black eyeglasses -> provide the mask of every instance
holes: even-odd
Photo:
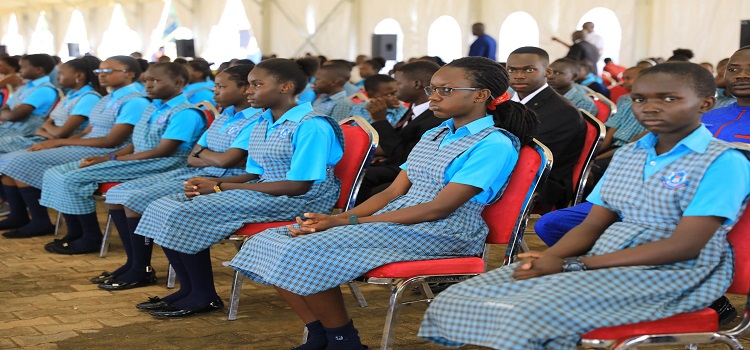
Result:
[[[428,97],[432,95],[433,92],[437,92],[438,95],[442,97],[447,97],[451,95],[453,90],[474,91],[482,90],[482,88],[472,88],[450,87],[444,87],[446,86],[440,87],[428,86],[423,89]]]
[[[127,70],[119,70],[108,68],[104,68],[106,69],[97,69],[93,70],[93,73],[96,74],[110,74],[114,72],[120,72],[125,73],[129,71]]]

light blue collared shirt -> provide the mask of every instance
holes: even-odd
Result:
[[[139,121],[146,108],[150,105],[150,101],[144,96],[131,99],[122,104],[121,106],[115,122],[117,124],[125,124],[136,125]],[[111,98],[105,107],[108,110],[116,101],[129,94],[135,92],[139,92],[138,86],[137,82],[132,84],[125,86],[111,92],[110,94]]]
[[[76,91],[70,90],[64,103],[63,106],[67,107],[70,102],[75,99],[79,96],[84,95],[78,100],[76,104],[71,111],[69,115],[77,115],[81,116],[88,117],[95,104],[102,98],[97,94],[93,94],[87,93],[95,89],[90,85],[86,85]]]
[[[214,93],[213,89],[215,85],[214,81],[208,79],[207,81],[189,84],[183,88],[183,93],[190,96],[188,99],[191,103],[196,104],[205,101],[207,101],[216,106],[216,102],[214,100]]]
[[[219,128],[219,133],[231,133],[236,135],[230,147],[231,148],[237,148],[247,151],[252,127],[257,121],[258,114],[264,111],[262,109],[249,107],[236,113],[234,105],[223,109],[222,115],[233,115]],[[236,130],[231,128],[232,125],[243,119],[247,119],[250,118],[256,118],[256,120],[248,123],[241,128],[243,129]],[[208,131],[205,131],[198,142],[199,145],[203,147],[207,147],[207,137]]]
[[[44,115],[48,113],[56,101],[58,96],[57,91],[52,87],[41,87],[31,93],[20,102],[22,104],[27,104],[35,108],[32,112],[32,114],[39,115]],[[31,89],[42,84],[51,83],[51,78],[47,75],[43,76],[43,77],[27,82],[24,89]],[[20,91],[16,93],[17,95]]]
[[[180,150],[191,149],[204,131],[206,123],[204,116],[196,109],[189,108],[180,111],[174,114],[168,124],[166,129],[162,135],[162,139],[166,139],[183,141],[177,149]],[[181,94],[164,103],[161,99],[156,99],[151,103],[157,108],[150,117],[149,123],[163,124],[167,120],[162,120],[161,115],[165,112],[184,102],[188,102],[185,94]]]

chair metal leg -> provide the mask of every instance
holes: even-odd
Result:
[[[434,294],[431,289],[428,282],[424,282],[420,283],[421,288],[425,297],[429,299],[433,299],[435,298]]]
[[[383,334],[381,342],[381,350],[392,350],[395,341],[396,327],[401,307],[400,300],[404,291],[410,284],[408,280],[399,280],[392,288],[388,309],[386,316]]]
[[[351,292],[355,297],[358,303],[361,308],[364,308],[368,306],[368,304],[364,296],[361,292],[356,282],[354,281],[349,281],[347,284],[350,289]]]
[[[168,271],[167,282],[166,287],[169,289],[173,289],[175,286],[176,277],[176,273],[172,265],[170,264],[169,263]]]
[[[522,252],[529,252],[530,250],[530,249],[527,244],[525,240],[522,238],[520,241],[520,247]]]
[[[62,217],[62,213],[58,211],[56,219],[54,232],[54,236],[58,236],[61,222]]]
[[[109,249],[109,241],[111,234],[111,228],[112,220],[110,215],[108,215],[102,240],[99,257],[102,257],[100,258],[106,257]]]
[[[241,290],[244,277],[240,273],[236,271],[234,273],[234,278],[230,294],[230,297],[228,309],[228,320],[236,320]]]

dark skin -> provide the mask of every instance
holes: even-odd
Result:
[[[313,181],[283,181],[256,183],[246,183],[260,177],[256,174],[246,174],[242,175],[217,179],[213,178],[196,177],[185,182],[184,193],[189,199],[196,196],[215,193],[214,186],[221,181],[221,191],[236,190],[252,190],[278,196],[286,195],[291,196],[296,196],[304,194],[311,188]],[[294,82],[288,81],[278,81],[274,75],[262,68],[255,67],[248,76],[249,86],[247,90],[247,100],[253,108],[264,108],[271,111],[274,121],[278,120],[288,111],[296,106]]]
[[[750,106],[750,50],[742,50],[734,53],[731,57],[726,67],[726,71],[724,74],[724,81],[728,92],[737,98],[737,102],[738,106]]]
[[[600,147],[600,154],[596,158],[596,160],[610,158],[613,156],[616,149],[611,149],[614,141],[614,135],[618,128],[607,128],[605,137]],[[633,83],[643,69],[639,67],[633,67],[623,72],[622,86],[631,91]],[[645,132],[635,137],[631,142],[639,139],[647,133]]]
[[[400,102],[397,97],[398,93],[398,84],[394,81],[389,83],[380,83],[374,91],[367,91],[368,95],[370,99],[367,103],[366,108],[370,115],[373,121],[379,121],[386,120],[388,108],[396,108],[400,106]]]
[[[535,54],[512,54],[508,57],[507,64],[507,70],[509,75],[511,88],[518,93],[521,100],[530,94],[542,87],[547,81],[552,72],[549,68],[549,63],[541,57]]]
[[[700,127],[701,116],[713,107],[716,99],[712,96],[700,96],[680,77],[663,74],[651,74],[639,78],[632,87],[633,111],[639,121],[647,130],[658,135],[658,140],[655,148],[657,155],[670,151],[681,140]],[[680,220],[673,234],[668,238],[606,254],[581,258],[581,260],[589,270],[625,266],[654,265],[665,265],[696,258],[709,240],[725,219],[714,216],[684,216]],[[520,280],[543,276],[561,272],[563,258],[579,256],[589,251],[600,236],[609,226],[619,220],[617,213],[595,204],[591,211],[581,224],[570,231],[556,244],[543,252],[531,252],[518,255],[523,259],[514,272],[514,278]]]
[[[35,135],[50,139],[55,139],[68,137],[80,126],[87,120],[87,117],[79,115],[71,115],[63,125],[59,126],[55,126],[54,121],[49,117],[40,128],[36,131]],[[84,72],[78,72],[68,65],[64,64],[58,68],[57,82],[60,87],[66,89],[70,89],[73,91],[78,91],[88,83]]]
[[[7,105],[2,107],[0,110],[0,123],[7,121],[20,121],[30,116],[36,107],[24,103],[22,103],[11,110]],[[44,77],[48,73],[41,67],[34,66],[27,60],[21,59],[19,63],[21,76],[25,79],[30,80],[35,80]]]
[[[550,66],[551,75],[547,78],[548,85],[561,95],[563,95],[572,89],[575,81],[578,77],[578,67],[564,62],[555,61]]]
[[[444,187],[432,201],[386,213],[372,215],[395,198],[408,192],[412,184],[404,170],[391,185],[384,191],[377,194],[353,209],[336,216],[314,213],[305,213],[306,220],[296,218],[300,228],[288,227],[292,236],[299,237],[310,234],[325,234],[326,229],[350,224],[348,218],[350,214],[356,214],[360,223],[389,222],[404,224],[413,224],[445,218],[474,196],[481,192],[481,188],[455,183],[450,183]],[[307,296],[301,296],[277,287],[277,291],[305,323],[320,320],[326,328],[341,327],[350,321],[339,287]],[[442,97],[435,92],[429,97],[430,107],[437,117],[445,119],[452,118],[457,129],[486,115],[486,106],[492,94],[489,90],[483,89],[476,91],[453,91],[452,96]],[[431,82],[432,86],[471,87],[475,84],[466,77],[466,72],[460,68],[443,67],[433,76]]]
[[[321,68],[317,71],[315,75],[315,81],[311,85],[314,91],[319,94],[325,94],[332,95],[342,91],[345,84],[346,80],[336,75],[334,71],[330,69]]]

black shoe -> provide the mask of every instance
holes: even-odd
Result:
[[[118,281],[117,277],[110,278],[99,284],[98,287],[100,289],[113,291],[114,290],[123,290],[152,285],[157,283],[157,278],[153,269],[151,269],[144,278],[138,281],[132,282],[126,282]]]
[[[62,241],[52,242],[48,250],[52,253],[67,255],[84,254],[90,253],[99,252],[99,244],[95,247],[84,249],[78,249],[71,246],[69,242],[65,242],[61,240]]]
[[[38,231],[29,232],[25,232],[18,229],[12,230],[1,234],[6,238],[16,239],[17,238],[26,238],[37,237],[41,236],[50,235],[54,233],[54,225],[49,227]]]
[[[149,297],[147,302],[143,302],[135,305],[136,308],[143,310],[163,310],[169,308],[170,304],[162,300],[158,297]]]
[[[116,277],[114,275],[107,271],[103,271],[99,276],[88,279],[91,283],[96,284],[104,283],[105,281],[110,280]],[[52,243],[48,243],[48,245],[51,245],[55,243],[56,242],[50,242]],[[47,246],[47,245],[45,245],[45,250]]]
[[[725,325],[733,321],[738,315],[737,311],[730,302],[726,296],[722,296],[711,304],[709,307],[713,309],[718,313],[719,321],[719,325]]]
[[[224,306],[223,302],[219,297],[217,299],[205,305],[195,309],[189,310],[176,309],[172,306],[169,306],[163,309],[159,310],[153,310],[149,312],[152,316],[159,318],[176,318],[189,316],[195,314],[211,312],[215,311],[222,310]]]

